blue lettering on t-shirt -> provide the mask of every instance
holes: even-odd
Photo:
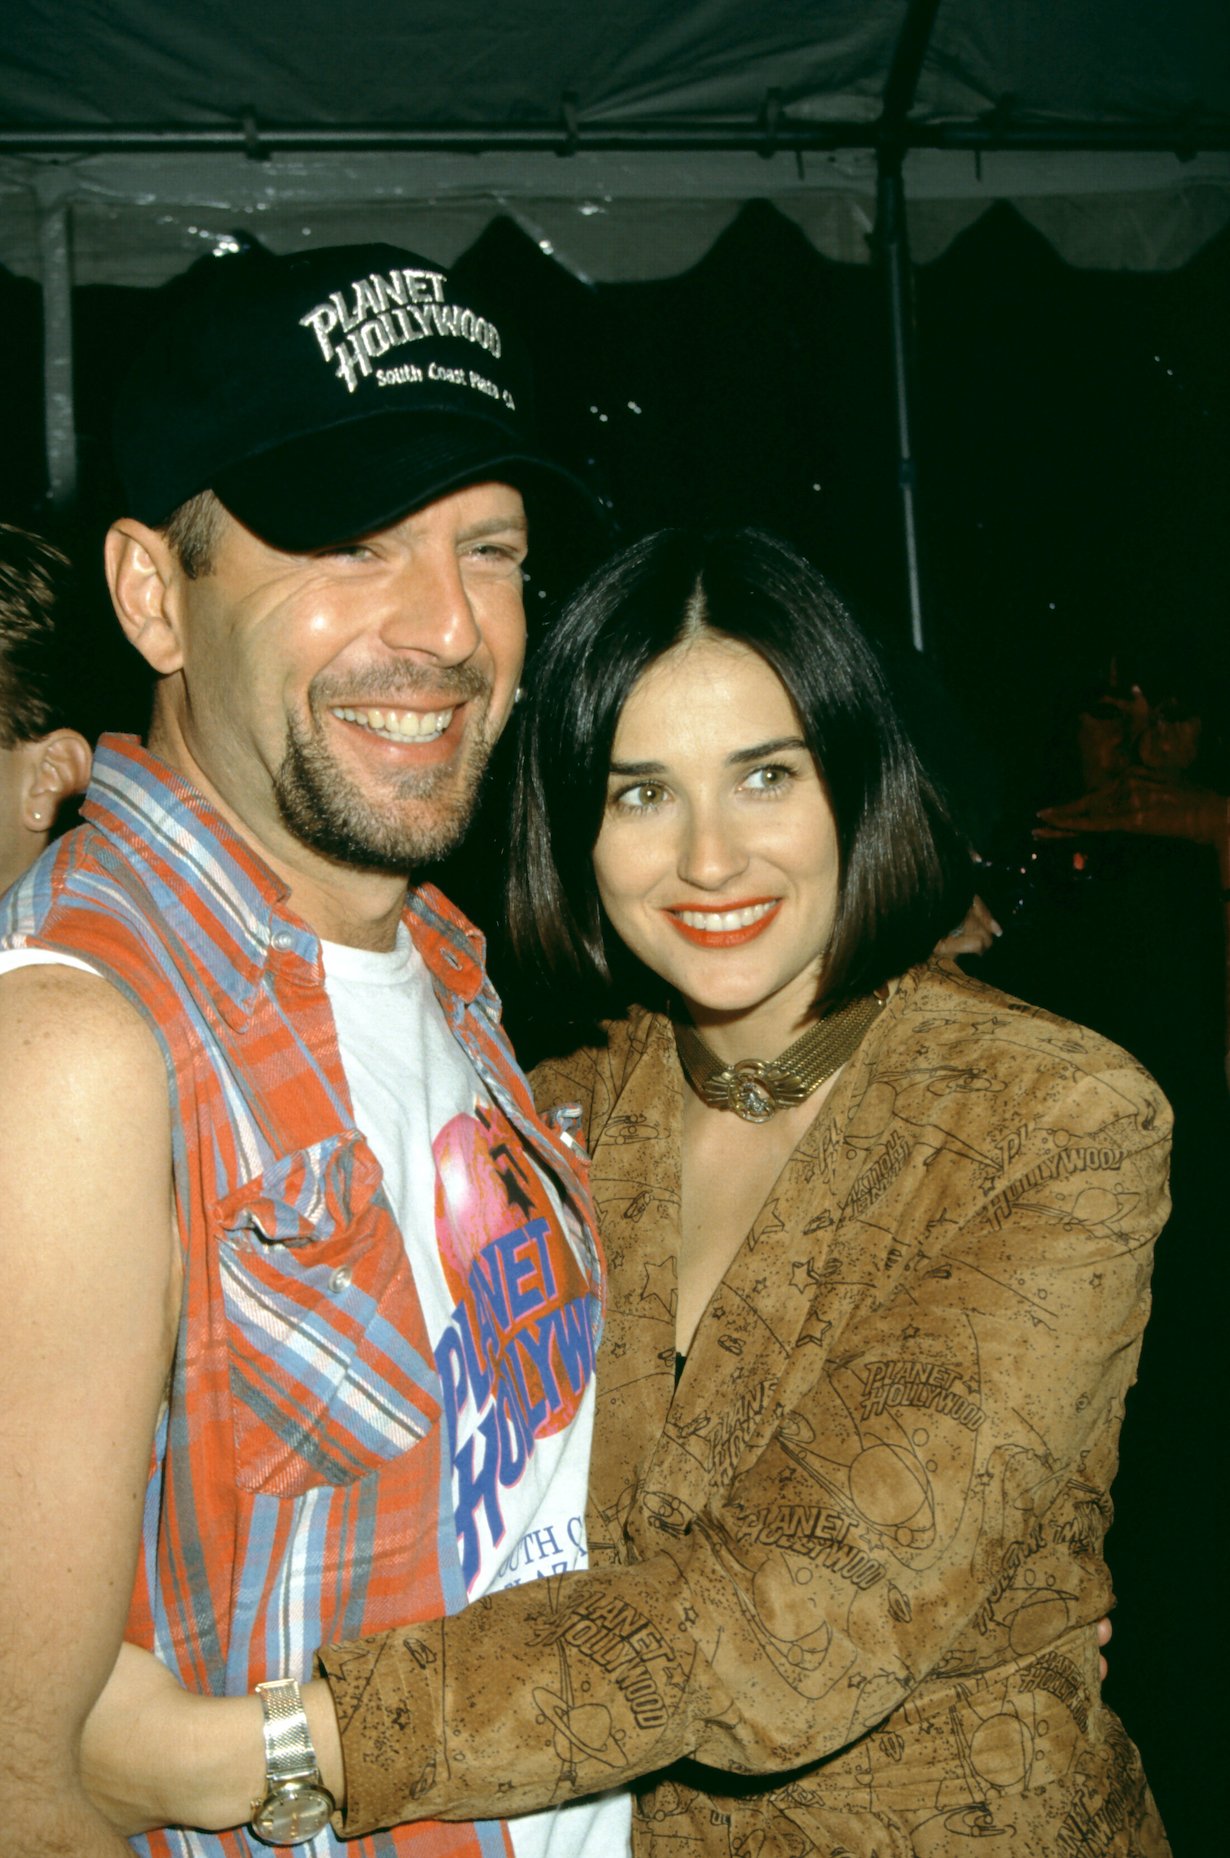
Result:
[[[553,1413],[559,1409],[561,1399],[552,1363],[552,1342],[555,1328],[553,1311],[539,1323],[527,1325],[518,1338],[520,1344],[528,1354],[540,1378],[548,1410]]]
[[[454,1442],[457,1437],[457,1417],[468,1401],[469,1382],[464,1349],[458,1330],[455,1314],[453,1326],[446,1330],[436,1343],[435,1359],[442,1386],[442,1391],[449,1436]]]
[[[589,1292],[559,1304],[562,1287],[551,1251],[551,1225],[545,1218],[534,1218],[492,1239],[468,1267],[465,1291],[435,1349],[454,1463],[458,1537],[465,1582],[471,1587],[481,1568],[480,1516],[484,1517],[493,1544],[505,1534],[500,1492],[514,1488],[524,1474],[539,1435],[565,1409],[573,1411],[594,1371]],[[475,1429],[464,1439],[463,1415]]]
[[[516,1386],[517,1393],[531,1438],[536,1437],[542,1422],[553,1409],[546,1397],[534,1401],[530,1393],[526,1378],[519,1337],[518,1344],[508,1352],[507,1365]]]
[[[484,1510],[492,1540],[497,1543],[505,1533],[496,1481],[499,1459],[497,1414],[493,1411],[484,1415],[476,1436],[466,1440],[454,1457],[457,1486],[457,1523],[464,1580],[468,1588],[478,1574],[481,1563],[481,1545],[476,1519],[480,1507]],[[475,1464],[479,1435],[483,1443],[480,1463]]]
[[[497,1255],[501,1241],[497,1241],[475,1259],[469,1274],[469,1288],[473,1291],[476,1306],[489,1312],[490,1318],[502,1330],[506,1332],[510,1325],[509,1306]]]
[[[549,1302],[556,1295],[556,1285],[546,1241],[549,1229],[546,1219],[538,1218],[496,1240],[495,1249],[499,1252],[508,1299],[508,1306],[514,1320],[519,1321]]]

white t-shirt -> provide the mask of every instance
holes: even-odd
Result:
[[[405,1241],[444,1391],[453,1463],[452,1493],[461,1573],[470,1598],[587,1564],[584,1516],[595,1394],[585,1273],[576,1241],[575,1217],[562,1205],[550,1180],[534,1167],[448,1026],[425,967],[403,924],[393,952],[374,952],[332,943],[322,944],[326,984],[356,1119],[383,1171],[386,1191]],[[630,1802],[627,1793],[609,1793],[508,1821],[516,1858],[617,1858],[630,1851]],[[0,971],[48,959],[89,968],[77,959],[27,949],[0,955]]]

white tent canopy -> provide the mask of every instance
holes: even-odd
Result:
[[[935,258],[988,206],[1007,199],[1074,265],[1150,269],[1180,266],[1230,220],[1230,9],[1214,0],[814,0],[611,0],[589,9],[571,0],[507,0],[500,8],[458,0],[369,0],[349,10],[315,0],[215,0],[188,11],[150,0],[9,0],[0,73],[0,264],[43,283],[47,445],[53,498],[69,500],[75,475],[70,323],[73,283],[157,284],[205,250],[224,250],[246,231],[276,252],[315,243],[386,238],[450,261],[504,213],[579,277],[607,281],[678,274],[696,262],[749,199],[769,199],[830,259],[865,263],[877,228],[892,296],[906,526],[911,524],[906,342],[906,205],[914,260]]]
[[[309,0],[217,1],[189,12],[152,0],[112,0],[106,9],[65,0],[9,0],[0,77],[0,261],[31,277],[47,265],[40,237],[48,213],[70,211],[75,278],[84,282],[155,283],[239,225],[276,249],[341,237],[394,236],[450,259],[499,211],[508,212],[580,275],[609,279],[661,275],[693,264],[748,198],[770,198],[830,258],[864,262],[875,209],[877,152],[890,134],[904,150],[914,256],[933,258],[987,205],[1009,198],[1071,263],[1162,269],[1185,262],[1230,216],[1230,25],[1220,0],[1021,0],[781,0],[755,8],[743,0],[610,0],[598,9],[559,0],[512,0],[498,8],[451,0],[371,0],[351,11]]]
[[[506,213],[579,278],[614,281],[675,275],[698,261],[750,197],[767,199],[798,224],[819,251],[838,262],[867,263],[876,212],[877,161],[873,148],[802,155],[780,151],[770,158],[725,151],[551,154],[414,152],[286,152],[257,162],[233,151],[102,154],[68,160],[0,158],[0,260],[19,275],[42,276],[46,222],[60,213],[70,214],[74,281],[154,286],[244,229],[275,251],[353,240],[388,239],[450,262],[476,239],[496,213]],[[903,164],[913,256],[920,263],[936,258],[989,206],[1006,199],[1072,264],[1115,269],[1171,269],[1187,261],[1230,220],[1230,154],[1212,153],[1185,160],[1164,152],[1098,152],[914,150]]]

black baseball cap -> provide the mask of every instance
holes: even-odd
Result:
[[[116,405],[112,436],[129,515],[157,527],[191,496],[210,488],[237,519],[276,547],[304,552],[375,532],[455,489],[490,479],[563,492],[571,513],[597,519],[596,501],[581,481],[541,449],[535,436],[528,362],[507,319],[427,258],[383,243],[314,249],[275,257],[261,251],[202,260],[168,289],[167,311],[135,358]]]

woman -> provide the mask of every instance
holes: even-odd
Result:
[[[637,1854],[945,1854],[983,1837],[1014,1858],[1087,1850],[1153,1856],[1169,1850],[1133,1747],[1098,1696],[1095,1622],[1111,1601],[1102,1548],[1120,1417],[1145,1322],[1151,1243],[1165,1215],[1166,1109],[1151,1081],[1115,1047],[923,959],[968,900],[968,860],[905,735],[867,645],[821,578],[781,543],[748,531],[712,538],[667,531],[627,551],[584,588],[540,655],[521,755],[511,903],[514,935],[580,1009],[614,977],[646,1000],[535,1079],[539,1100],[581,1127],[611,1273],[590,1515],[591,1570],[498,1593],[456,1616],[321,1653],[344,1747],[347,1834],[410,1818],[502,1815],[638,1779]],[[308,1687],[326,1779],[340,1781],[327,1698]]]

